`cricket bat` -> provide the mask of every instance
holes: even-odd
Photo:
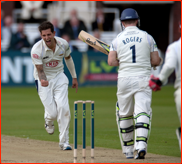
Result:
[[[82,41],[89,45],[90,46],[91,46],[101,52],[107,55],[108,55],[110,50],[110,46],[104,42],[100,40],[97,38],[96,38],[83,30],[79,33],[79,34],[78,38]],[[157,67],[153,66],[153,69],[156,70],[156,68]]]
[[[107,55],[108,55],[110,50],[110,46],[105,43],[97,38],[96,38],[88,33],[82,30],[79,34],[78,38],[82,41],[89,45],[90,46],[91,46],[101,52]]]

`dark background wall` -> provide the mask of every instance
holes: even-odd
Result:
[[[135,9],[138,13],[140,17],[141,25],[140,29],[146,31],[153,36],[157,44],[159,49],[163,52],[165,52],[167,47],[170,42],[172,41],[178,40],[181,35],[179,31],[179,25],[178,23],[180,19],[181,21],[181,2],[179,1],[174,1],[174,3],[161,3],[152,4],[148,3],[136,4],[131,3],[125,4],[114,4],[105,4],[101,2],[98,3],[98,7],[99,6],[110,8],[118,8],[120,11],[120,15],[123,10],[127,8],[131,8]],[[173,20],[173,29],[172,34],[173,36],[171,41],[169,39],[169,35],[170,31],[169,27],[170,23],[170,14]],[[109,19],[113,19],[114,15],[110,14],[110,16],[108,13],[107,18]]]

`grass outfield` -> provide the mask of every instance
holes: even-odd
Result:
[[[44,115],[43,117],[44,110],[40,100],[34,87],[28,88],[1,88],[1,134],[26,138],[59,142],[58,137],[59,133],[58,132],[57,124],[55,121],[55,133],[52,135],[48,135],[44,128]],[[116,92],[116,87],[83,87],[78,89],[78,93],[75,93],[75,89],[69,88],[69,101],[71,112],[72,119],[70,125],[70,143],[73,143],[73,123],[74,117],[73,113],[74,103],[75,100],[95,100],[95,146],[119,149],[121,148],[118,134],[116,121],[115,114]],[[148,145],[148,152],[157,154],[180,157],[180,152],[177,138],[175,133],[175,129],[180,125],[175,106],[173,94],[174,90],[173,86],[164,86],[160,92],[153,93],[152,110],[153,108],[152,125],[151,133]],[[82,128],[82,123],[81,112],[78,111],[78,144],[82,144],[82,136],[81,132]],[[90,145],[90,110],[87,110],[87,136],[86,140],[88,145]],[[89,109],[91,105],[87,104],[87,109]],[[78,106],[80,110],[83,107]]]

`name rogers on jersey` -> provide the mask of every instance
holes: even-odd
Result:
[[[55,67],[59,64],[59,60],[54,60],[56,61],[51,61],[47,63],[46,64],[47,67]]]
[[[141,43],[142,39],[143,38],[135,37],[129,37],[131,38],[126,38],[126,39],[121,41],[125,44],[126,44],[130,42],[136,42]]]

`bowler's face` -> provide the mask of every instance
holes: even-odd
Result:
[[[45,42],[48,47],[51,48],[55,45],[54,44],[55,40],[54,42],[55,31],[53,32],[51,32],[51,29],[46,29],[48,30],[42,30],[41,35],[42,38]]]

